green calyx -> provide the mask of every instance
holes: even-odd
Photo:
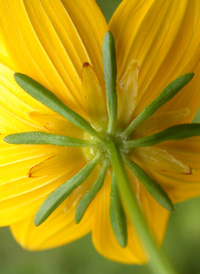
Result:
[[[181,139],[196,136],[200,136],[200,124],[192,124],[180,125],[169,128],[161,132],[136,140],[131,140],[130,137],[134,130],[142,123],[150,117],[161,107],[175,96],[193,77],[193,73],[186,74],[178,78],[166,87],[154,101],[136,117],[124,131],[119,134],[117,127],[117,97],[116,88],[117,70],[114,38],[111,32],[107,32],[104,39],[103,46],[103,63],[106,95],[107,101],[108,122],[107,131],[102,133],[95,130],[91,124],[67,106],[52,92],[48,90],[39,83],[24,74],[16,73],[14,77],[19,86],[31,96],[62,116],[79,128],[88,133],[92,138],[88,140],[83,140],[60,135],[52,134],[41,132],[26,132],[9,135],[4,138],[4,141],[11,144],[36,145],[45,144],[50,145],[72,147],[88,147],[92,149],[94,156],[82,169],[48,196],[40,208],[35,217],[35,225],[37,226],[44,222],[63,201],[81,184],[86,180],[93,171],[97,165],[102,167],[99,174],[93,185],[78,203],[75,215],[75,220],[77,224],[82,220],[87,209],[104,184],[108,169],[112,170],[112,174],[110,212],[110,222],[117,240],[121,247],[126,247],[128,239],[126,212],[130,210],[126,204],[123,189],[127,187],[126,192],[130,199],[134,194],[126,172],[125,165],[135,175],[157,202],[169,211],[173,211],[173,205],[168,195],[160,185],[156,182],[138,165],[129,158],[132,148],[143,146],[150,146],[164,141]]]

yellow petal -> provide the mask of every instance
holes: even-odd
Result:
[[[128,232],[128,243],[126,248],[122,248],[118,243],[115,237],[111,227],[109,214],[110,194],[110,178],[107,177],[106,181],[107,180],[102,189],[95,199],[94,219],[93,228],[93,241],[95,246],[99,253],[100,253],[107,258],[118,262],[130,264],[136,263],[141,264],[145,263],[147,259],[145,255],[136,233],[133,226],[129,219],[127,220]],[[150,229],[155,236],[158,243],[162,241],[168,217],[168,212],[159,205],[157,203],[143,188],[140,184],[137,194],[140,198],[140,205],[149,225]],[[133,190],[139,187],[135,186],[139,183],[134,176],[129,172],[129,177],[132,184]]]
[[[83,152],[80,148],[62,148],[59,153],[58,153],[54,155],[34,166],[29,170],[29,177],[33,177],[32,178],[50,175],[58,175],[64,173],[67,168],[67,172],[73,173],[75,167],[74,163],[76,163],[76,170],[80,168],[83,164],[85,160],[85,158]]]
[[[97,130],[105,129],[107,125],[107,117],[106,100],[106,96],[104,91],[101,87],[98,81],[98,79],[94,71],[91,66],[87,63],[85,63],[82,69],[82,75],[81,92],[83,105],[86,113],[87,113],[88,119],[93,125]]]
[[[190,109],[188,108],[182,108],[184,109],[174,111],[170,111],[157,113],[157,112],[147,120],[144,122],[137,128],[136,129],[133,134],[134,138],[142,138],[142,137],[150,135],[163,130],[169,127],[179,124],[183,123],[184,119],[190,114]]]
[[[83,139],[84,135],[84,132],[73,124],[61,116],[56,114],[45,114],[34,111],[35,112],[30,112],[29,115],[33,121],[34,120],[38,125],[42,126],[43,130],[48,132],[60,135],[64,135],[69,136],[75,138]]]
[[[38,227],[34,227],[34,217],[29,218],[18,223],[16,223],[11,226],[11,230],[14,237],[21,246],[26,249],[33,250],[38,250],[47,249],[65,244],[82,237],[86,234],[91,230],[91,225],[92,215],[90,209],[86,214],[83,219],[81,223],[77,225],[74,220],[75,211],[69,212],[65,212],[64,208],[62,203],[53,213],[43,224]]]
[[[89,207],[80,223],[77,225],[74,220],[75,212],[77,204],[83,196],[91,187],[98,175],[99,171],[99,167],[96,167],[95,169],[83,184],[72,192],[68,198],[61,204],[43,224],[36,228],[33,223],[33,217],[31,217],[26,220],[11,226],[11,230],[16,240],[25,248],[31,250],[38,250],[56,247],[65,244],[81,237],[88,233],[91,229],[93,217],[93,202]]]
[[[10,67],[12,67],[13,66],[11,58],[9,58],[6,50],[5,46],[1,37],[1,21],[0,23],[0,63],[2,63]]]
[[[70,178],[62,174],[62,175],[56,177],[51,176],[47,177],[27,179],[23,179],[15,180],[15,184],[13,183],[14,187],[13,189],[13,193],[5,193],[8,194],[6,198],[0,201],[0,226],[6,226],[20,221],[26,219],[36,213],[36,211],[42,203],[47,196],[49,194],[57,188],[65,181]],[[24,192],[24,193],[20,194],[19,191]],[[8,192],[12,192],[12,188],[11,190]],[[73,176],[73,174],[69,174],[72,176]]]
[[[159,181],[161,185],[163,185],[169,194],[174,203],[180,202],[200,195],[200,179],[199,181],[200,175],[200,137],[195,137],[184,140],[174,141],[168,142],[165,144],[160,145],[162,149],[165,149],[175,157],[186,164],[192,168],[192,174],[165,173],[158,172],[154,171],[151,175],[155,180]]]
[[[171,155],[168,151],[167,151],[158,147],[153,146],[151,147],[140,147],[136,148],[132,151],[131,158],[135,161],[139,162],[144,168],[146,167],[150,170],[155,171],[153,170],[158,170],[162,172],[166,172],[182,174],[191,174],[192,171],[190,166],[186,164],[184,160],[183,161],[183,162],[173,156],[173,151]]]
[[[105,19],[95,1],[91,0],[82,1],[78,0],[70,1],[52,1],[44,0],[40,1],[18,0],[14,1],[10,0],[0,2],[1,18],[3,28],[2,32],[4,42],[7,47],[8,54],[12,57],[15,64],[15,70],[26,74],[33,78],[54,92],[70,107],[81,112],[80,107],[81,103],[80,98],[80,75],[82,66],[84,62],[90,62],[98,76],[101,83],[103,79],[101,55],[101,48],[104,35],[107,29],[107,25]]]
[[[136,61],[132,61],[127,70],[120,80],[119,81],[117,86],[118,106],[117,120],[120,127],[124,128],[122,127],[128,126],[133,116],[134,111],[135,109],[138,92],[138,84],[139,66],[138,62],[135,60]]]
[[[138,115],[144,107],[145,107],[155,98],[156,98],[163,88],[179,76],[185,73],[194,72],[195,76],[190,84],[177,96],[173,99],[164,107],[162,111],[170,109],[173,110],[189,107],[192,113],[184,120],[190,121],[194,116],[199,106],[200,98],[199,88],[200,82],[200,50],[200,41],[199,37],[200,29],[200,0],[167,0],[149,0],[145,1],[141,0],[123,0],[112,18],[109,26],[114,35],[116,43],[116,51],[118,63],[119,80],[133,59],[137,59],[140,65],[139,92],[137,104],[134,115]]]
[[[53,113],[52,111],[35,100],[23,91],[17,84],[14,80],[14,72],[5,66],[0,63],[0,111],[1,115],[0,124],[0,134],[6,134],[18,132],[31,131],[39,130],[39,128],[29,116],[28,113],[31,111],[39,111],[49,113]]]
[[[0,159],[0,225],[9,225],[9,224],[26,218],[35,212],[36,207],[42,203],[46,196],[74,175],[86,161],[83,152],[77,148],[63,151],[63,148],[47,145],[14,145],[6,144],[1,139],[0,148],[2,155]],[[34,173],[33,167],[43,162],[43,164],[47,158],[54,158],[54,166],[46,164],[46,165],[42,171],[42,177],[32,178],[30,176],[30,170]],[[36,175],[41,172],[37,170]],[[48,168],[52,168],[48,172]]]

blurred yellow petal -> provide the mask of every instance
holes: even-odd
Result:
[[[104,91],[101,87],[98,81],[98,79],[94,71],[91,66],[87,63],[85,63],[82,69],[82,77],[81,90],[82,100],[84,107],[86,114],[87,112],[88,119],[91,123],[97,130],[101,130],[103,128],[105,129],[107,125],[107,117],[106,100],[106,96]]]
[[[109,26],[114,35],[116,43],[116,50],[118,58],[118,80],[124,74],[133,59],[138,59],[140,66],[139,92],[136,110],[133,116],[137,116],[162,90],[168,84],[182,74],[190,72],[194,72],[195,76],[191,83],[177,96],[168,103],[162,110],[174,110],[189,107],[191,110],[190,115],[184,120],[191,121],[199,107],[200,97],[199,89],[200,81],[199,75],[200,71],[200,66],[199,62],[200,56],[200,41],[199,37],[200,29],[200,0],[185,0],[181,1],[177,0],[148,0],[144,1],[132,0],[134,1],[124,0],[113,15]]]
[[[163,185],[169,194],[174,203],[181,202],[190,198],[196,197],[200,195],[200,137],[195,137],[185,140],[180,140],[177,142],[171,141],[164,144],[160,145],[162,149],[166,149],[170,153],[171,153],[178,159],[192,168],[192,174],[165,173],[157,172],[152,172],[152,177]]]
[[[191,174],[192,170],[192,168],[188,165],[175,158],[173,155],[173,153],[171,154],[167,151],[158,147],[153,146],[151,147],[142,147],[134,148],[132,152],[131,157],[135,161],[140,162],[143,166],[144,167],[148,166],[147,167],[152,170],[158,170],[164,172],[169,172],[183,174]]]
[[[139,65],[137,61],[132,61],[129,66],[127,70],[119,81],[117,86],[118,106],[117,120],[120,127],[124,127],[128,125],[131,121],[135,108],[137,100],[138,90],[138,81],[139,69]]]
[[[44,0],[40,1],[18,0],[14,1],[10,0],[0,2],[1,18],[3,27],[2,34],[9,55],[12,57],[15,64],[15,70],[26,74],[33,78],[57,94],[66,104],[81,113],[80,105],[82,104],[80,97],[80,88],[81,84],[80,77],[81,70],[83,63],[90,62],[98,76],[100,83],[103,79],[101,53],[101,47],[104,35],[107,29],[107,25],[105,19],[95,1],[91,0],[82,1],[78,0],[70,1],[52,1]]]
[[[33,250],[39,250],[46,249],[59,246],[70,242],[84,236],[86,234],[91,231],[91,217],[92,213],[91,210],[88,210],[81,223],[77,225],[74,220],[74,210],[70,212],[65,212],[64,207],[62,203],[53,213],[43,224],[36,228],[33,221],[34,217],[29,218],[21,222],[11,225],[11,230],[14,237],[22,247],[26,249]]]
[[[106,182],[100,192],[97,196],[95,200],[94,218],[93,227],[93,241],[95,246],[99,253],[109,259],[123,263],[132,264],[134,263],[139,264],[145,263],[147,259],[137,235],[130,220],[127,220],[128,234],[128,242],[127,247],[123,248],[119,245],[114,234],[111,226],[109,214],[110,196],[110,177],[107,177]],[[133,189],[135,193],[138,197],[141,208],[143,212],[148,223],[150,229],[153,234],[156,238],[156,241],[160,244],[163,238],[169,213],[156,202],[147,192],[129,171],[129,176]]]

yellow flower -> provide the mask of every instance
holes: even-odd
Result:
[[[99,173],[101,165],[97,165],[87,179],[73,191],[65,201],[59,205],[46,221],[36,228],[34,224],[34,216],[47,196],[72,177],[94,157],[95,149],[47,145],[13,145],[5,143],[2,139],[7,135],[24,132],[40,132],[57,134],[90,141],[90,135],[77,127],[52,110],[28,95],[16,82],[13,77],[15,72],[26,74],[50,90],[67,106],[79,114],[99,132],[105,133],[108,121],[102,59],[102,43],[108,28],[113,34],[115,39],[117,63],[117,92],[118,98],[117,129],[123,131],[160,93],[171,81],[186,73],[195,72],[194,78],[181,92],[161,108],[147,120],[136,128],[132,135],[134,139],[141,138],[178,124],[191,122],[199,107],[200,67],[200,4],[199,0],[124,0],[114,14],[108,26],[95,1],[91,0],[56,1],[38,0],[1,0],[0,5],[0,114],[0,149],[1,153],[0,164],[0,226],[10,226],[15,239],[24,247],[31,250],[46,249],[62,245],[79,238],[91,231],[94,245],[100,253],[110,259],[126,263],[144,263],[147,259],[128,216],[126,216],[128,239],[126,247],[121,247],[113,231],[109,217],[112,168],[108,169],[103,186],[92,201],[78,225],[74,219],[76,208],[83,197],[93,185]],[[130,158],[145,170],[165,191],[174,203],[200,195],[200,141],[199,136],[184,140],[169,141],[151,146],[131,148]],[[169,213],[149,193],[140,181],[126,168],[130,182],[151,231],[158,243],[162,242]]]

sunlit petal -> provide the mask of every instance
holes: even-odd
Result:
[[[131,1],[125,0],[120,5],[111,20],[110,24],[110,28],[114,35],[116,42],[116,49],[118,57],[118,69],[119,73],[118,80],[127,69],[130,63],[134,59],[138,59],[140,66],[139,91],[137,105],[134,116],[138,115],[144,107],[148,105],[162,90],[168,84],[182,74],[190,72],[194,72],[195,76],[191,83],[182,91],[180,95],[171,100],[162,110],[174,110],[186,107],[191,108],[191,114],[184,120],[191,121],[199,107],[200,95],[198,87],[200,83],[200,78],[198,77],[200,70],[199,57],[200,59],[200,53],[199,49],[200,45],[199,35],[200,29],[200,2],[197,0],[182,0],[184,1],[172,0],[167,1],[163,0]]]
[[[105,19],[95,1],[91,0],[83,1],[78,0],[72,1],[52,1],[44,0],[40,1],[18,0],[13,2],[12,0],[8,0],[0,2],[1,20],[4,27],[2,31],[3,38],[9,54],[13,58],[15,65],[15,70],[27,74],[54,92],[69,106],[81,112],[80,105],[82,104],[80,100],[80,74],[83,63],[90,62],[98,76],[101,84],[103,79],[101,55],[101,47],[104,35],[107,29],[107,25]]]

